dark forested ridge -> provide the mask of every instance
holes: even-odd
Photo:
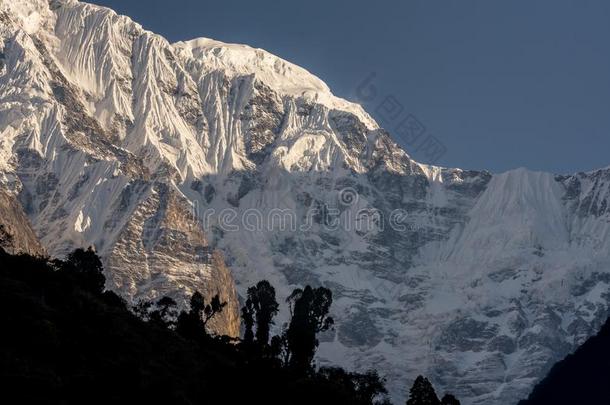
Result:
[[[308,326],[310,321],[320,322],[309,326],[322,330],[328,323],[324,306],[329,303],[324,295],[309,287],[298,292],[294,306],[299,313],[320,310],[318,318],[304,316],[297,328],[303,336],[275,337],[270,345],[261,341],[268,338],[268,325],[276,309],[268,298],[269,285],[262,285],[252,291],[250,304],[254,319],[267,324],[247,344],[207,335],[202,318],[212,317],[214,312],[222,310],[222,303],[215,297],[209,300],[200,295],[193,297],[190,310],[175,316],[170,298],[151,305],[142,302],[138,308],[145,321],[132,312],[121,298],[112,292],[104,291],[101,264],[93,252],[78,250],[65,261],[51,261],[26,255],[11,256],[0,249],[0,292],[2,332],[0,336],[0,376],[4,388],[2,397],[19,398],[19,403],[124,403],[128,401],[176,404],[227,404],[254,403],[277,404],[367,404],[383,401],[383,380],[374,373],[358,374],[335,368],[316,369],[305,364],[317,342]],[[281,357],[290,349],[281,342],[295,341],[299,351],[296,356]]]
[[[521,401],[518,405],[610,405],[610,318],[597,335],[590,338],[572,354],[568,355],[565,359],[555,364],[547,376],[535,387],[527,400]]]
[[[291,318],[279,335],[271,336],[271,326],[279,308],[273,286],[264,280],[249,288],[242,311],[244,337],[240,339],[208,335],[206,323],[223,310],[225,304],[219,296],[206,297],[195,291],[188,310],[178,311],[175,300],[165,296],[154,302],[142,301],[131,307],[115,293],[105,290],[102,263],[93,250],[77,249],[63,261],[21,254],[13,256],[0,247],[0,322],[3,328],[0,338],[0,380],[4,388],[0,398],[17,398],[19,403],[89,404],[111,403],[226,404],[348,404],[352,405],[389,404],[383,378],[374,371],[355,373],[336,367],[316,368],[313,361],[318,344],[317,334],[332,327],[333,321],[329,314],[333,294],[325,287],[296,289],[284,303],[290,307]],[[452,395],[446,395],[439,401],[431,384],[420,375],[409,392],[409,405],[460,404]]]

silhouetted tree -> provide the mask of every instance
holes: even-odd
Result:
[[[256,338],[258,345],[265,346],[268,344],[269,338],[270,325],[273,324],[273,319],[279,309],[279,305],[276,300],[274,287],[266,280],[262,280],[257,283],[256,286],[250,287],[247,292],[247,295],[255,314],[256,326]]]
[[[156,309],[149,313],[149,318],[150,320],[166,326],[171,327],[175,324],[175,322],[177,315],[177,302],[170,297],[165,296],[157,301],[156,305]]]
[[[350,396],[354,398],[357,404],[384,404],[389,403],[386,396],[387,392],[383,379],[378,375],[376,371],[368,371],[365,373],[356,373],[348,372],[341,368],[337,367],[321,367],[318,373],[318,377],[329,382],[332,386],[339,387],[344,391],[350,392]]]
[[[195,291],[191,297],[190,302],[190,310],[195,313],[201,314],[203,311],[205,307],[205,299],[203,295],[198,291]]]
[[[272,357],[278,359],[282,366],[287,366],[289,362],[290,353],[288,348],[287,335],[286,330],[282,334],[271,337],[270,349],[270,353]]]
[[[105,283],[105,278],[103,274],[103,267],[100,259],[91,246],[86,250],[80,248],[75,250],[67,256],[62,269],[76,275],[78,280],[82,286],[91,291],[97,293],[103,292]]]
[[[190,302],[190,309],[188,313],[183,311],[178,317],[176,325],[176,329],[178,333],[185,337],[197,339],[203,339],[207,336],[206,327],[207,323],[223,310],[226,305],[226,302],[221,303],[220,299],[218,294],[213,297],[209,304],[206,305],[204,296],[197,291],[192,296]]]
[[[441,400],[441,405],[460,405],[460,402],[454,395],[450,394],[445,394]]]
[[[222,312],[223,308],[227,305],[226,301],[221,303],[218,293],[212,299],[210,303],[204,307],[202,320],[205,327],[209,321],[215,317],[218,313]]]
[[[287,337],[288,349],[290,353],[290,365],[296,372],[303,373],[311,369],[311,364],[317,347],[319,342],[316,337],[317,333],[324,331],[331,327],[333,323],[333,319],[327,316],[332,302],[332,292],[324,287],[314,288],[307,286],[302,290],[297,289],[288,297],[287,301],[291,303],[291,307],[292,317],[287,332]]]
[[[428,379],[420,375],[415,380],[410,390],[409,398],[407,401],[407,405],[440,405],[440,402],[431,383],[430,383]]]
[[[358,373],[352,373],[352,377],[355,383],[358,396],[366,403],[372,403],[376,397],[387,394],[387,390],[385,387],[385,382],[383,378],[382,379],[374,369],[362,374]]]
[[[104,302],[109,306],[116,308],[120,308],[122,310],[127,310],[128,308],[127,301],[116,293],[112,291],[107,290],[102,293],[101,297]]]
[[[254,325],[254,311],[252,301],[248,298],[244,306],[241,311],[242,313],[242,318],[244,326],[244,333],[243,344],[249,345],[253,343],[254,339],[253,327]]]

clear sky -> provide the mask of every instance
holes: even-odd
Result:
[[[378,94],[375,99],[361,103],[390,133],[397,123],[375,110],[385,98],[391,96],[403,107],[403,114],[412,114],[447,150],[437,163],[446,166],[488,170],[498,172],[517,167],[565,173],[610,166],[610,2],[578,0],[476,0],[454,1],[426,0],[413,1],[273,0],[94,0],[134,19],[145,27],[175,41],[201,36],[263,48],[307,69],[325,81],[336,95],[356,101],[358,85],[374,71]],[[410,145],[403,145],[415,158],[425,161]]]

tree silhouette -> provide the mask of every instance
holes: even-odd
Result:
[[[256,326],[256,337],[257,343],[261,346],[265,346],[268,344],[269,338],[270,325],[273,324],[273,318],[278,313],[279,305],[276,300],[274,287],[266,280],[262,280],[257,283],[256,286],[250,287],[247,292],[248,299],[255,314]]]
[[[460,402],[454,395],[450,394],[445,394],[441,400],[441,405],[460,405]]]
[[[287,341],[290,358],[289,364],[297,373],[304,373],[310,370],[315,351],[319,343],[316,337],[317,333],[324,331],[331,327],[333,323],[333,319],[327,316],[332,302],[332,292],[324,287],[314,288],[307,286],[303,290],[297,289],[288,297],[287,301],[291,303],[291,307],[292,317],[287,332]]]
[[[185,337],[195,339],[204,339],[207,337],[206,326],[208,322],[221,312],[226,305],[226,302],[221,302],[218,294],[213,297],[209,304],[206,305],[204,296],[197,290],[192,296],[190,302],[190,309],[188,313],[183,311],[178,317],[176,325],[176,329],[178,333]]]
[[[244,326],[244,334],[243,343],[247,345],[251,345],[254,340],[253,325],[254,327],[254,311],[252,301],[248,298],[244,306],[241,311],[242,313],[242,319]]]
[[[372,370],[362,374],[352,373],[352,377],[356,386],[356,391],[364,403],[373,403],[374,399],[380,395],[385,395],[387,392],[384,379],[380,377],[377,371]]]
[[[204,327],[206,326],[209,321],[215,317],[218,313],[222,312],[223,308],[227,305],[226,301],[221,303],[218,293],[212,299],[210,303],[204,307],[203,312],[202,320]]]
[[[277,359],[282,366],[286,366],[289,364],[290,352],[288,348],[288,343],[286,330],[282,334],[278,335],[272,337],[270,345],[270,353],[272,357]]]
[[[440,405],[440,402],[431,383],[430,383],[428,379],[420,375],[415,380],[410,390],[410,395],[406,405]]]
[[[348,372],[341,368],[337,367],[321,367],[318,373],[318,377],[328,382],[332,385],[338,387],[348,392],[355,399],[354,403],[359,404],[389,404],[387,397],[387,391],[384,384],[384,379],[381,378],[376,371],[368,371],[365,373],[360,373]]]
[[[175,300],[168,296],[164,296],[156,302],[156,309],[149,313],[149,319],[154,322],[170,327],[174,326],[177,314],[177,304]]]
[[[66,271],[76,276],[77,280],[82,286],[91,291],[96,293],[100,293],[104,290],[105,280],[102,263],[100,259],[91,246],[86,250],[80,248],[75,250],[67,256],[66,260],[62,266],[62,270]]]

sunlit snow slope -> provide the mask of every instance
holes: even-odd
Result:
[[[108,9],[74,1],[1,0],[0,23],[0,174],[3,187],[18,196],[48,252],[59,256],[78,246],[94,245],[104,258],[109,286],[130,299],[171,294],[182,299],[195,289],[220,294],[231,303],[215,327],[219,333],[238,334],[239,323],[233,277],[240,292],[262,278],[272,281],[283,299],[295,286],[324,284],[334,292],[333,314],[337,328],[322,337],[319,360],[359,369],[376,368],[387,377],[394,400],[402,403],[412,379],[419,373],[429,375],[440,390],[452,391],[466,404],[512,404],[525,396],[551,365],[596,331],[607,316],[610,286],[608,205],[610,169],[564,177],[521,169],[501,174],[429,167],[413,161],[360,107],[334,96],[323,82],[303,69],[262,50],[204,39],[173,44]],[[291,209],[302,223],[314,208],[311,227],[281,230],[241,226],[231,230],[206,214],[229,208],[240,216],[255,209],[265,217],[274,209]],[[365,229],[354,225],[363,210],[381,213],[384,219]],[[403,229],[389,226],[390,213],[399,208],[407,213]],[[328,209],[337,209],[344,226],[328,227]],[[347,202],[339,194],[345,189],[358,191],[357,197]]]

